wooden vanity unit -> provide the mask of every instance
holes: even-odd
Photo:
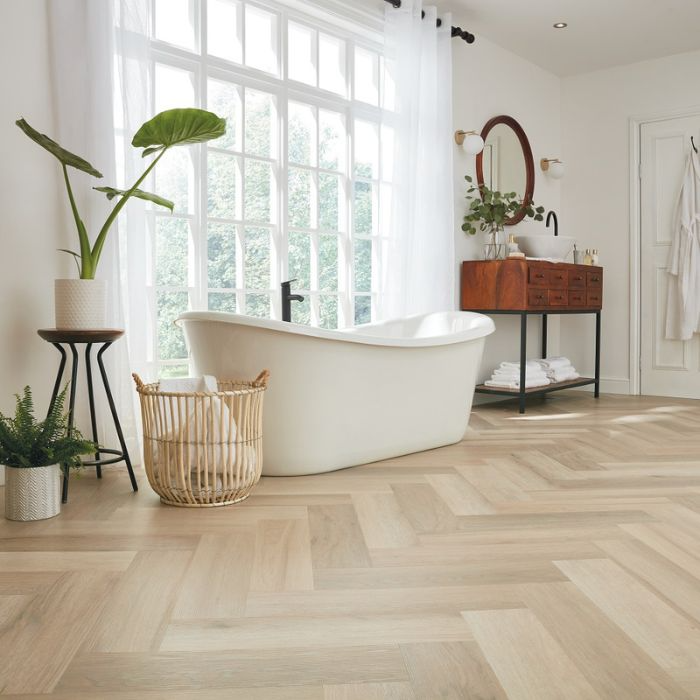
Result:
[[[498,310],[550,310],[555,313],[564,309],[596,311],[602,309],[603,268],[594,266],[513,259],[490,261],[466,261],[462,263],[461,286],[461,310],[481,309]]]
[[[600,336],[603,284],[603,267],[553,262],[536,260],[512,259],[489,261],[466,261],[462,263],[461,278],[461,309],[489,314],[504,314],[519,315],[521,320],[520,346],[521,388],[513,390],[478,385],[476,392],[519,397],[520,414],[525,412],[525,397],[533,395],[542,395],[556,390],[593,384],[595,397],[599,397],[600,371]],[[527,358],[527,316],[532,315],[542,316],[542,335],[541,358],[547,356],[547,317],[551,314],[595,314],[595,377],[578,379],[525,390],[525,365]]]

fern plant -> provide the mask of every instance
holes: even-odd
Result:
[[[33,396],[29,386],[25,386],[22,396],[16,394],[16,404],[14,417],[10,418],[0,413],[0,464],[17,468],[31,468],[47,466],[55,464],[66,464],[70,466],[80,466],[79,456],[97,451],[97,445],[85,439],[75,428],[69,431],[68,416],[63,412],[67,387],[57,396],[44,420],[39,421],[35,418]]]

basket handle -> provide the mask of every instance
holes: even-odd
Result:
[[[266,388],[270,374],[269,370],[266,369],[260,372],[260,373],[253,382],[253,386],[257,388]]]
[[[145,386],[141,379],[137,373],[132,373],[132,376],[136,385],[138,391],[142,390]]]

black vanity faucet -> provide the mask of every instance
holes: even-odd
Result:
[[[546,220],[546,225],[547,229],[550,225],[551,218],[555,219],[554,220],[554,236],[558,236],[558,221],[556,213],[552,210],[550,210],[547,215]]]
[[[287,281],[281,283],[282,316],[282,320],[286,322],[291,322],[291,301],[304,301],[304,297],[301,295],[291,293],[291,283],[297,281],[294,279]]]

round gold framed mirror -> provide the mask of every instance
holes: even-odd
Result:
[[[520,124],[512,116],[500,115],[489,120],[482,129],[481,134],[485,144],[482,152],[476,156],[476,173],[479,186],[486,185],[489,189],[503,192],[515,192],[522,201],[522,206],[511,218],[505,221],[505,225],[509,226],[519,223],[525,216],[524,208],[533,201],[535,177],[533,156],[527,135]]]

